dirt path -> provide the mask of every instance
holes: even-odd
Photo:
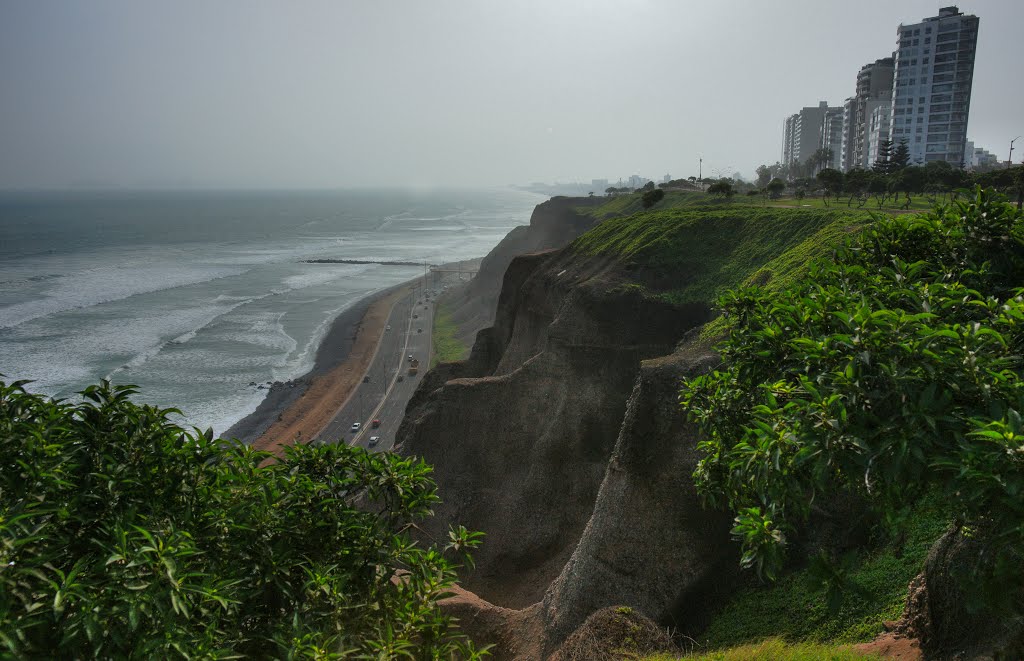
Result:
[[[353,345],[346,359],[328,373],[314,377],[305,393],[285,410],[279,417],[252,445],[255,449],[273,452],[277,456],[283,456],[284,447],[309,441],[327,424],[359,383],[372,361],[392,307],[411,291],[411,286],[399,288],[371,304],[359,323]]]

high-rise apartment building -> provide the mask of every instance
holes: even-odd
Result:
[[[855,156],[856,136],[856,122],[858,102],[856,97],[849,97],[844,101],[843,108],[843,125],[838,169],[842,171],[846,171],[852,168]]]
[[[873,107],[866,123],[866,143],[867,147],[865,168],[870,167],[878,160],[881,153],[880,144],[889,139],[891,124],[891,107],[885,103],[879,103]]]
[[[841,167],[845,171],[858,167],[867,168],[873,163],[869,158],[871,132],[869,126],[872,115],[877,107],[881,105],[890,106],[895,67],[893,56],[877,60],[862,67],[857,75],[855,96],[848,99],[844,106],[844,118],[843,141],[841,148]]]
[[[841,169],[842,144],[844,131],[844,107],[827,108],[823,118],[821,134],[818,148],[828,150],[831,158],[826,162],[819,165],[818,171],[825,168]]]
[[[830,108],[826,101],[821,101],[817,107],[804,107],[797,113],[788,117],[784,124],[784,133],[782,163],[788,165],[795,163],[804,164],[822,144],[822,134],[826,114],[830,111],[842,111],[842,108]]]
[[[926,18],[921,23],[899,26],[895,75],[893,83],[891,140],[896,144],[905,140],[909,147],[911,162],[917,164],[933,161],[945,161],[957,166],[967,165],[970,157],[965,151],[967,129],[979,20],[976,16],[962,14],[956,6],[940,8],[937,16]]]

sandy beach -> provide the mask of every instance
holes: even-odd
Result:
[[[374,355],[392,307],[413,289],[415,280],[365,298],[338,317],[318,349],[314,367],[309,373],[291,382],[275,384],[257,410],[231,427],[223,436],[227,438],[236,438],[258,449],[281,454],[285,446],[310,440],[323,428],[361,380]]]

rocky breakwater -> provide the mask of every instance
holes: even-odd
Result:
[[[426,379],[409,406],[397,439],[402,453],[420,456],[435,467],[435,477],[444,500],[424,532],[433,538],[443,538],[450,523],[486,532],[486,543],[476,555],[476,570],[464,577],[463,586],[497,605],[517,609],[537,602],[570,559],[591,517],[642,360],[671,353],[683,333],[707,320],[710,310],[703,304],[675,305],[646,295],[631,285],[616,261],[584,255],[570,248],[515,257],[506,272],[493,327],[480,333],[468,362],[440,368]]]

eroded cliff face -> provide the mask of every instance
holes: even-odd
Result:
[[[567,564],[545,594],[542,611],[549,645],[561,642],[597,610],[614,605],[630,606],[663,624],[684,632],[698,631],[716,603],[727,594],[738,571],[737,547],[729,541],[730,519],[728,514],[703,508],[691,477],[699,459],[697,430],[677,404],[680,379],[705,373],[719,363],[717,355],[689,342],[672,354],[643,362],[628,401],[625,417],[589,522]]]
[[[642,296],[636,288],[622,286],[628,281],[614,263],[580,255],[568,249],[515,257],[506,272],[493,327],[480,333],[469,361],[437,370],[425,379],[408,408],[397,438],[402,453],[421,456],[433,465],[442,499],[425,531],[432,538],[443,538],[449,525],[460,524],[486,533],[485,544],[475,556],[477,570],[463,577],[463,586],[497,605],[516,609],[540,601],[549,585],[563,570],[587,526],[611,457],[642,360],[670,353],[684,333],[707,320],[710,310],[702,304],[679,306]]]

